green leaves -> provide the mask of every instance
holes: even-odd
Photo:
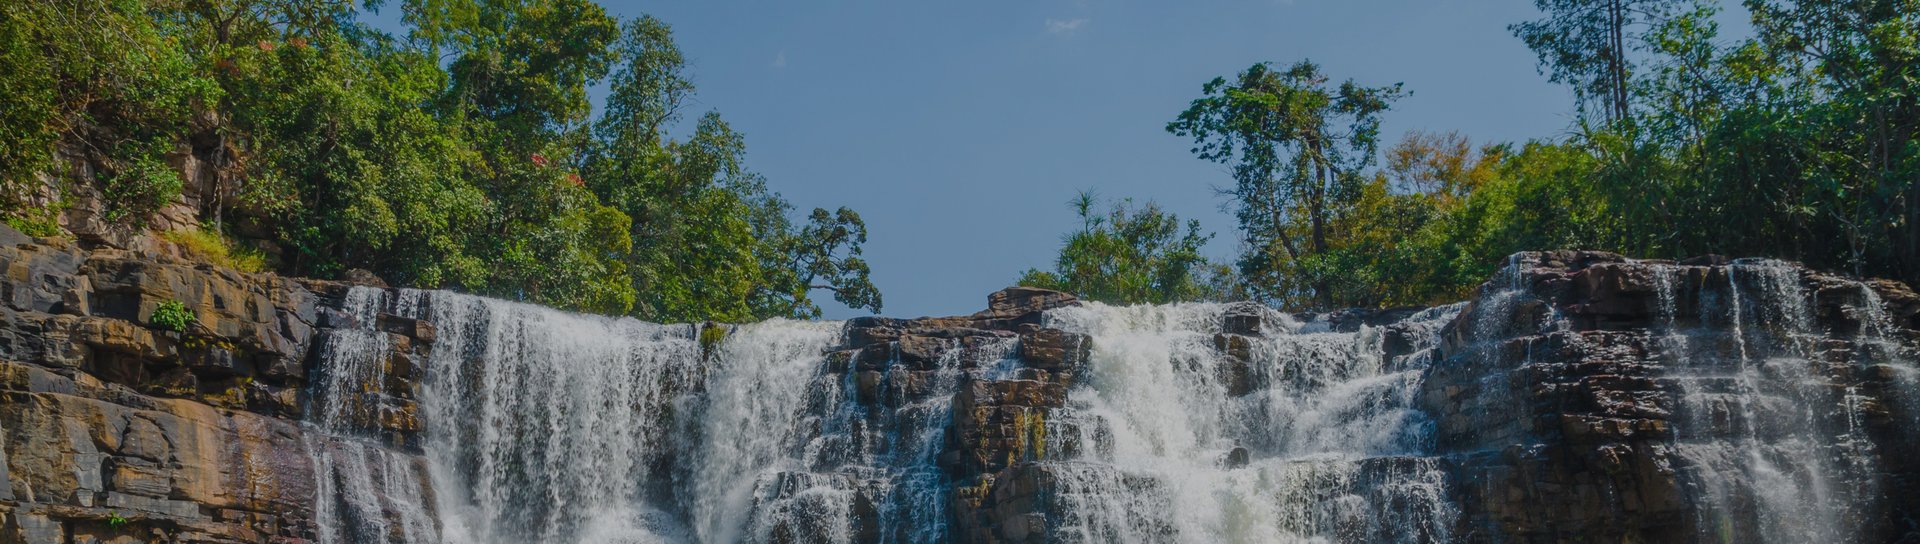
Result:
[[[110,220],[134,225],[176,200],[184,183],[172,163],[186,152],[196,168],[196,198],[209,222],[230,221],[274,251],[280,272],[327,277],[363,267],[399,285],[452,288],[576,309],[662,320],[732,320],[820,314],[808,293],[827,288],[848,305],[878,309],[880,300],[859,253],[866,227],[850,209],[793,225],[790,206],[744,166],[745,140],[712,112],[698,118],[690,138],[668,139],[693,88],[668,26],[649,16],[622,23],[590,0],[406,0],[398,3],[412,31],[398,40],[356,21],[355,3],[341,0],[159,2],[142,0],[81,0],[0,4],[0,88],[10,99],[0,103],[0,207],[12,224],[45,221],[27,198],[45,199],[39,176],[67,174],[54,149],[80,149],[97,189],[105,198]],[[587,89],[602,80],[612,89],[605,112],[594,118]]]
[[[1237,264],[1256,297],[1300,306],[1331,307],[1336,302],[1326,282],[1307,279],[1294,268],[1298,261],[1330,250],[1334,223],[1359,195],[1364,170],[1374,161],[1378,145],[1379,115],[1405,93],[1399,84],[1369,88],[1347,80],[1334,89],[1315,63],[1302,61],[1281,72],[1264,63],[1251,66],[1231,82],[1219,77],[1203,86],[1204,94],[1165,127],[1171,134],[1193,138],[1193,152],[1200,158],[1230,166],[1235,183],[1229,192],[1247,249]]]
[[[1117,202],[1103,212],[1096,209],[1097,200],[1091,191],[1082,191],[1070,204],[1082,221],[1082,230],[1066,235],[1053,271],[1030,269],[1017,281],[1021,285],[1072,292],[1084,299],[1117,304],[1160,303],[1223,299],[1236,296],[1216,281],[1218,269],[1207,261],[1200,251],[1212,234],[1203,234],[1198,221],[1181,222],[1177,215],[1164,211],[1152,202],[1136,206],[1130,199]]]
[[[153,310],[148,319],[149,324],[159,328],[176,332],[185,332],[197,319],[194,313],[178,300],[168,300],[162,302]]]

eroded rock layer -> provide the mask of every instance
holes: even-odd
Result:
[[[1642,262],[1597,252],[1523,252],[1467,302],[1446,307],[1291,315],[1249,303],[1116,307],[1081,302],[1063,293],[1017,287],[990,295],[986,311],[960,317],[677,326],[589,316],[466,295],[243,274],[156,254],[37,241],[0,229],[0,543],[159,542],[279,543],[742,542],[1892,542],[1920,540],[1920,296],[1898,282],[1850,280],[1775,261]]]
[[[314,450],[392,451],[395,458],[406,460],[420,425],[413,407],[417,372],[401,363],[388,368],[377,382],[360,384],[365,405],[344,416],[339,436],[305,425],[314,360],[335,341],[334,330],[358,328],[357,318],[394,319],[390,316],[351,316],[340,309],[349,286],[243,274],[157,255],[119,250],[88,251],[50,241],[36,242],[0,226],[0,430],[4,463],[0,463],[0,542],[41,543],[102,542],[298,542],[314,539],[323,528],[314,515],[331,499],[316,492],[339,475],[316,469]],[[389,360],[399,363],[423,354],[432,341],[395,323]],[[172,302],[195,317],[178,328],[155,324],[154,312]]]

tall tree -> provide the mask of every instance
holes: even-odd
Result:
[[[1920,279],[1920,165],[1920,0],[1748,0],[1762,50],[1785,65],[1785,75],[1804,86],[1796,116],[1808,157],[1799,177],[1812,182],[1815,213],[1837,222],[1849,248],[1845,258],[1857,269],[1894,272],[1909,280]]]
[[[1536,7],[1547,14],[1544,19],[1511,25],[1510,29],[1539,55],[1541,69],[1549,73],[1552,81],[1571,85],[1582,108],[1598,103],[1606,122],[1627,122],[1631,115],[1631,80],[1635,68],[1630,51],[1638,42],[1637,32],[1668,16],[1673,7],[1690,0],[1535,0]]]
[[[694,87],[685,75],[684,57],[672,40],[669,26],[655,18],[643,17],[624,24],[605,110],[594,125],[594,140],[584,161],[585,185],[632,218],[631,249],[625,256],[638,298],[633,313],[642,318],[665,321],[708,319],[739,321],[775,317],[812,318],[822,313],[809,294],[822,289],[847,306],[878,311],[882,301],[861,253],[868,231],[858,214],[849,209],[814,209],[804,225],[794,225],[791,204],[766,188],[765,180],[745,166],[745,139],[713,111],[700,116],[691,135],[677,141],[666,133],[677,122]]]
[[[1230,166],[1235,183],[1229,193],[1248,249],[1237,264],[1259,297],[1329,308],[1336,301],[1324,278],[1301,278],[1297,273],[1301,262],[1329,251],[1335,220],[1354,201],[1367,178],[1365,171],[1376,159],[1379,136],[1379,115],[1404,93],[1400,84],[1377,87],[1362,86],[1350,80],[1333,87],[1317,65],[1305,60],[1279,72],[1266,63],[1254,64],[1231,81],[1218,77],[1203,86],[1203,95],[1166,127],[1170,133],[1193,138],[1196,156]]]

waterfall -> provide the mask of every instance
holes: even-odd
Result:
[[[438,541],[437,527],[426,490],[430,488],[426,467],[417,459],[381,446],[363,422],[376,416],[375,391],[389,372],[387,355],[391,350],[388,336],[372,325],[389,302],[385,291],[359,288],[351,290],[342,304],[344,318],[359,326],[337,330],[325,339],[319,359],[327,363],[318,376],[308,408],[308,424],[315,432],[303,435],[303,446],[313,463],[316,482],[315,520],[318,539],[324,544],[351,543],[382,544],[408,544]]]
[[[1092,336],[1094,349],[1086,385],[1072,390],[1068,407],[1052,417],[1048,449],[1070,450],[1077,444],[1101,444],[1057,466],[1064,511],[1059,536],[1076,542],[1424,542],[1448,540],[1454,515],[1439,460],[1431,456],[1431,421],[1413,406],[1425,354],[1391,357],[1383,351],[1381,329],[1363,325],[1353,332],[1334,332],[1325,321],[1301,322],[1282,314],[1267,315],[1270,331],[1253,338],[1245,386],[1218,370],[1231,364],[1215,346],[1225,305],[1194,304],[1121,307],[1092,304],[1050,312],[1048,325]],[[1416,315],[1409,322],[1431,326],[1452,318],[1456,307]],[[1416,333],[1430,346],[1433,327]]]
[[[1920,379],[1910,335],[1874,287],[1767,260],[1704,266],[1610,262],[1594,282],[1634,276],[1637,292],[1605,295],[1640,305],[1581,308],[1569,270],[1515,257],[1471,302],[1415,311],[1295,316],[1252,304],[1076,305],[1011,317],[993,310],[970,317],[832,322],[777,320],[741,325],[660,325],[446,292],[352,288],[316,346],[303,443],[316,471],[315,536],[321,544],[810,542],[916,544],[979,539],[1144,543],[1230,542],[1387,543],[1501,541],[1501,521],[1484,512],[1537,498],[1571,505],[1565,480],[1520,474],[1521,463],[1588,462],[1550,457],[1566,421],[1671,423],[1671,434],[1641,434],[1643,473],[1603,474],[1595,504],[1612,508],[1611,489],[1674,490],[1647,534],[1701,541],[1861,543],[1887,534],[1904,484],[1886,475],[1910,470],[1899,429],[1920,426]],[[1641,384],[1616,405],[1573,407],[1588,376]],[[1632,454],[1619,439],[1588,435],[1610,455]],[[1553,537],[1552,526],[1526,526],[1527,537]]]
[[[340,480],[321,492],[346,496],[350,512],[326,517],[320,537],[326,543],[393,542],[572,542],[585,543],[835,541],[941,542],[944,538],[945,480],[936,463],[959,370],[953,356],[937,365],[915,396],[883,391],[884,399],[862,398],[852,372],[830,372],[824,354],[840,340],[840,323],[778,320],[711,330],[567,313],[537,306],[438,291],[402,291],[391,301],[379,289],[355,288],[345,304],[359,325],[329,344],[312,418],[327,428],[359,408],[360,390],[390,347],[373,322],[380,311],[435,322],[438,334],[420,393],[424,429],[420,442],[432,492],[394,499],[418,511],[437,510],[443,532],[385,531],[386,517],[367,515],[355,490],[378,478],[380,469],[364,463],[342,463],[340,454],[314,453]],[[403,454],[369,445],[387,466]]]
[[[1856,531],[1877,515],[1873,474],[1877,456],[1861,425],[1860,394],[1852,387],[1836,387],[1847,366],[1874,364],[1875,353],[1861,353],[1862,361],[1830,361],[1817,347],[1826,333],[1816,327],[1798,267],[1774,261],[1754,260],[1731,263],[1718,283],[1704,282],[1688,294],[1678,279],[1683,267],[1658,265],[1660,313],[1665,322],[1660,344],[1668,353],[1670,375],[1678,386],[1677,452],[1691,465],[1691,480],[1698,498],[1701,541],[1781,542],[1856,542],[1864,537]],[[1853,307],[1867,314],[1863,334],[1871,336],[1891,329],[1877,296],[1861,284],[1861,302]],[[1682,299],[1696,301],[1697,315],[1683,320],[1678,305]]]

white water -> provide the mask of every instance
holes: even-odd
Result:
[[[315,384],[308,419],[315,432],[304,435],[303,445],[313,463],[316,480],[315,523],[322,543],[356,542],[372,544],[429,542],[439,538],[427,493],[426,468],[416,459],[380,446],[373,430],[360,427],[355,421],[370,420],[377,409],[370,389],[381,382],[386,372],[384,355],[391,349],[387,335],[371,328],[376,317],[387,302],[382,290],[358,289],[351,291],[342,306],[352,320],[367,327],[335,331],[322,346],[321,360],[334,362],[326,367]]]
[[[1049,450],[1066,451],[1071,443],[1112,445],[1057,464],[1063,507],[1057,530],[1063,539],[1093,542],[1422,542],[1446,539],[1455,514],[1446,500],[1444,477],[1436,460],[1430,458],[1432,423],[1412,405],[1424,357],[1389,362],[1382,352],[1379,330],[1366,326],[1356,333],[1325,332],[1326,323],[1301,323],[1279,314],[1269,316],[1266,335],[1253,340],[1253,392],[1234,398],[1216,369],[1226,361],[1212,344],[1225,305],[1194,305],[1114,307],[1093,304],[1050,312],[1048,325],[1092,335],[1094,348],[1086,386],[1072,390],[1069,407],[1050,420]],[[1246,466],[1230,468],[1224,461],[1235,447],[1247,448],[1251,460]],[[1450,310],[1423,314],[1414,321],[1439,323],[1453,317]]]
[[[308,420],[320,433],[306,444],[319,476],[318,536],[323,544],[368,543],[947,542],[951,483],[939,464],[955,389],[965,379],[1005,379],[1017,373],[1012,340],[973,350],[954,349],[920,371],[896,365],[863,376],[829,362],[824,353],[841,342],[841,323],[778,321],[727,328],[723,341],[703,349],[698,328],[572,314],[535,306],[449,293],[355,288],[344,305],[360,328],[337,331],[323,349]],[[1041,463],[1058,479],[1044,506],[1052,539],[1069,542],[1448,542],[1460,514],[1434,447],[1433,421],[1413,403],[1439,330],[1459,313],[1460,305],[1431,310],[1394,324],[1414,343],[1414,354],[1388,358],[1383,327],[1333,333],[1329,324],[1270,312],[1251,346],[1246,386],[1221,371],[1233,362],[1214,345],[1227,305],[1088,306],[1049,311],[1047,325],[1092,336],[1095,351],[1063,408],[1048,416]],[[1659,267],[1660,341],[1679,400],[1676,445],[1698,505],[1701,541],[1857,542],[1856,528],[1874,515],[1873,447],[1861,426],[1863,394],[1831,388],[1814,356],[1821,337],[1794,269],[1763,261],[1733,265],[1733,280],[1684,293],[1680,266]],[[366,422],[392,341],[374,326],[380,312],[431,320],[439,329],[420,392],[421,456],[397,452]],[[1483,295],[1474,337],[1486,341],[1569,326],[1528,297],[1517,262]],[[1885,337],[1896,328],[1864,285],[1857,310],[1868,324],[1860,364],[1888,367],[1911,401],[1920,399],[1920,372]],[[1698,300],[1696,315],[1680,315],[1683,300]]]
[[[375,289],[355,288],[346,302],[361,326],[326,353],[313,419],[329,429],[358,409],[361,384],[380,372],[389,341],[373,327],[379,312],[429,319],[439,327],[420,395],[423,457],[415,458],[370,444],[350,454],[310,447],[336,481],[322,496],[344,495],[348,513],[323,512],[322,543],[619,543],[771,541],[844,542],[879,533],[890,541],[937,542],[945,539],[945,481],[935,464],[958,371],[956,360],[927,373],[932,393],[891,407],[853,398],[852,373],[828,373],[823,354],[840,340],[840,323],[778,320],[730,328],[709,357],[704,355],[694,327],[571,314],[537,306],[443,292],[404,291],[392,302]],[[414,471],[423,464],[432,484],[405,497],[371,499],[345,490],[365,488],[394,466]],[[438,511],[440,534],[409,519],[402,531],[390,529],[392,516],[369,515],[397,500],[417,512]]]
[[[1851,388],[1840,388],[1815,348],[1825,335],[1814,326],[1810,294],[1803,290],[1797,268],[1774,261],[1742,261],[1727,267],[1728,279],[1690,293],[1679,293],[1681,267],[1659,266],[1661,316],[1668,322],[1660,343],[1671,361],[1668,372],[1678,386],[1677,452],[1692,466],[1689,472],[1701,515],[1697,522],[1702,541],[1750,541],[1784,543],[1861,541],[1858,529],[1875,515],[1874,448],[1861,425],[1860,394]],[[1862,284],[1863,302],[1852,309],[1867,316],[1861,346],[1872,344],[1891,327],[1876,296]],[[1681,321],[1676,302],[1689,295],[1700,301],[1692,323]],[[1870,349],[1858,360],[1840,363],[1864,366],[1876,362]]]

